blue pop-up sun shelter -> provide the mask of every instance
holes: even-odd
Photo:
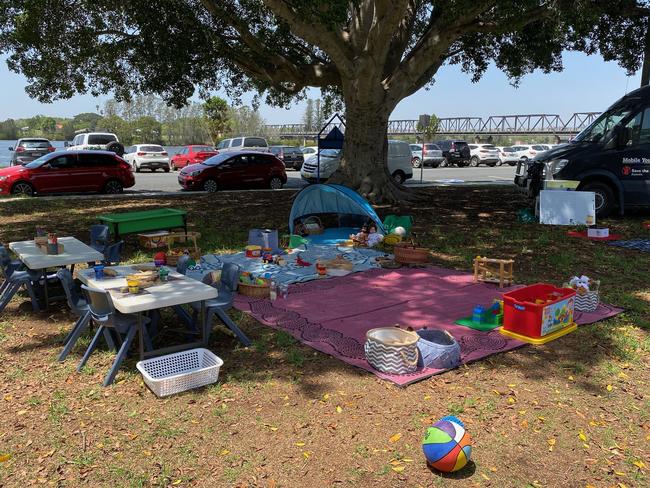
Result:
[[[382,222],[372,207],[364,198],[354,191],[344,186],[335,184],[313,184],[302,189],[295,197],[289,217],[289,230],[293,235],[295,222],[312,215],[335,214],[339,216],[339,221],[350,221],[356,219],[362,221],[371,221],[375,223],[379,232],[386,233]],[[349,238],[351,232],[358,232],[358,227],[339,227],[326,229],[324,233],[319,235],[313,235],[309,238],[312,243],[327,244],[333,244]]]

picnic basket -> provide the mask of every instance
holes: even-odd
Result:
[[[383,327],[371,329],[366,333],[366,341],[364,345],[364,349],[368,363],[374,368],[384,373],[391,374],[406,374],[414,372],[417,368],[419,353],[417,345],[419,338],[418,334],[414,332],[401,329],[397,327]]]
[[[316,235],[324,233],[324,228],[322,222],[318,216],[313,215],[306,218],[302,223],[302,228],[305,234],[310,235]]]
[[[238,283],[238,292],[242,295],[255,298],[265,298],[269,297],[270,293],[270,281],[265,279],[264,280],[265,284],[263,285],[243,283],[241,282]]]
[[[204,386],[218,381],[220,368],[223,364],[222,360],[210,351],[203,348],[197,348],[189,350],[157,357],[141,361],[136,364],[137,369],[141,372],[145,384],[159,397],[163,397],[184,391]]]
[[[428,262],[430,254],[430,250],[427,248],[419,247],[415,242],[411,241],[412,242],[400,242],[394,245],[394,253],[395,261],[401,264],[424,264]]]
[[[171,266],[175,266],[182,255],[189,254],[194,260],[198,261],[201,257],[201,251],[197,244],[197,239],[200,238],[200,233],[196,232],[188,232],[186,233],[173,233],[166,236],[168,249],[167,256],[167,264]],[[174,244],[182,244],[186,244],[186,247],[175,247]],[[193,249],[189,246],[192,245]]]

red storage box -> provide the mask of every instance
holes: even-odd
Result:
[[[528,337],[538,338],[573,325],[574,305],[575,290],[568,288],[559,288],[549,284],[536,284],[512,291],[503,294],[504,308],[503,329]]]

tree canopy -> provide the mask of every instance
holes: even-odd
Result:
[[[476,82],[492,62],[515,81],[537,68],[546,72],[562,70],[562,52],[569,49],[602,54],[605,59],[613,59],[628,71],[637,71],[643,57],[648,10],[647,0],[498,0],[165,0],[156,1],[154,16],[150,3],[132,0],[1,0],[0,5],[0,50],[10,53],[9,67],[28,76],[28,94],[45,102],[85,91],[96,95],[112,92],[119,100],[137,92],[156,93],[175,105],[181,105],[198,90],[206,94],[221,89],[236,101],[244,92],[253,91],[270,104],[285,105],[306,96],[306,87],[320,88],[327,103],[340,102],[346,109],[346,140],[339,176],[375,199],[381,199],[391,185],[385,170],[387,120],[398,101],[433,83],[438,70],[446,64],[459,65]]]

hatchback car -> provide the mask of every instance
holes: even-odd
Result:
[[[173,170],[175,171],[189,165],[202,162],[219,153],[214,147],[205,145],[190,145],[184,147],[176,154],[171,159],[171,165]]]
[[[304,162],[304,155],[300,148],[295,146],[271,146],[269,151],[284,162],[286,168],[291,168],[296,170],[300,170]]]
[[[201,163],[191,165],[182,169],[178,176],[178,183],[186,190],[204,190],[212,193],[220,189],[234,189],[263,188],[280,189],[287,182],[287,178],[284,163],[272,154],[252,151],[239,151],[222,153],[212,157]]]
[[[135,183],[134,175],[129,164],[114,153],[105,151],[96,151],[82,150],[80,151],[62,151],[50,153],[22,166],[16,166],[0,169],[0,194],[31,196],[35,194],[58,193],[81,193],[90,192],[121,193],[124,188],[132,187]]]
[[[515,166],[520,159],[520,158],[516,151],[511,147],[496,147],[499,151],[499,158],[502,164],[507,164],[511,166]]]
[[[470,144],[469,146],[471,155],[470,166],[476,167],[482,164],[492,167],[496,166],[498,163],[500,166],[499,151],[493,144]]]
[[[13,152],[10,165],[23,165],[51,152],[56,151],[49,140],[44,138],[22,138],[24,139],[19,139],[14,147],[9,147],[9,150]]]
[[[139,172],[143,169],[149,169],[152,173],[158,169],[162,169],[166,172],[170,172],[170,160],[167,152],[162,146],[153,144],[140,144],[128,148],[124,158],[132,167],[135,172]]]

